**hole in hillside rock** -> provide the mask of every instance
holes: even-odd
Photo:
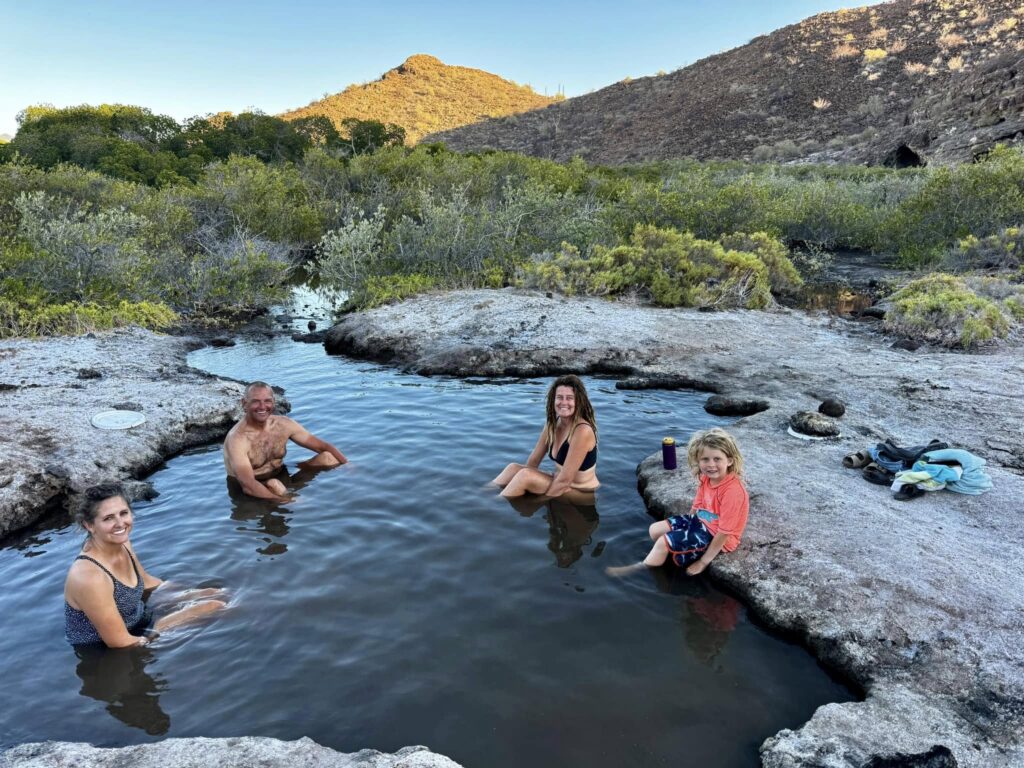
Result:
[[[883,162],[885,166],[899,169],[913,167],[922,167],[926,165],[926,161],[916,152],[905,144],[901,144],[887,155]]]

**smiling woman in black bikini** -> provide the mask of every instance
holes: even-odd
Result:
[[[547,394],[546,423],[525,465],[514,463],[509,465],[492,482],[504,488],[501,495],[507,497],[521,496],[527,493],[556,497],[571,491],[594,491],[599,485],[596,475],[597,447],[597,428],[594,412],[582,382],[576,375],[564,375],[555,380]],[[556,470],[553,474],[537,469],[546,453],[555,462]]]

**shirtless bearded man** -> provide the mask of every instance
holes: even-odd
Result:
[[[274,476],[281,470],[289,440],[318,454],[314,457],[297,465],[303,469],[324,469],[347,463],[347,458],[334,446],[316,437],[295,421],[287,417],[274,414],[275,400],[273,391],[267,383],[257,381],[248,386],[241,402],[245,416],[229,431],[223,447],[224,462],[228,476],[236,479],[246,495],[254,497],[279,500],[287,497],[287,491],[283,483]]]

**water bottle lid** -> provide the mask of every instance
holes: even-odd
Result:
[[[662,442],[663,442],[663,445],[674,445],[675,441],[673,437],[665,437]]]

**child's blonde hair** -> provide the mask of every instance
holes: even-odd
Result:
[[[724,430],[716,427],[702,432],[697,432],[691,438],[687,447],[687,458],[689,467],[695,478],[699,478],[700,474],[699,465],[699,455],[705,449],[720,450],[732,463],[728,471],[742,478],[744,461],[734,438]]]

